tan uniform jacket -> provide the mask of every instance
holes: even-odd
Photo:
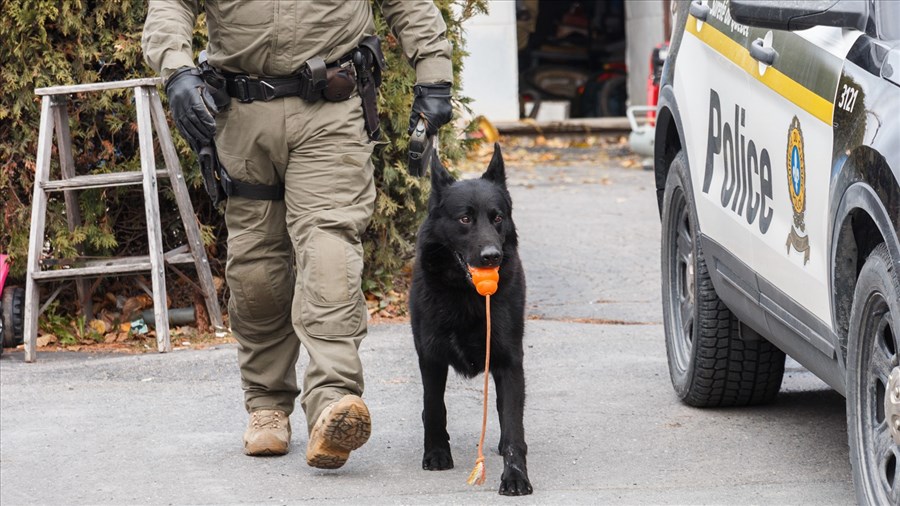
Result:
[[[370,1],[364,0],[205,0],[209,37],[209,64],[224,71],[264,76],[286,76],[295,74],[308,59],[318,55],[330,63],[349,53],[365,35],[375,33]],[[452,82],[451,45],[445,37],[446,26],[438,9],[431,0],[382,0],[382,9],[392,31],[399,39],[405,55],[416,71],[418,83]],[[143,53],[148,64],[166,79],[180,67],[195,65],[191,43],[193,30],[199,10],[199,0],[150,0],[142,38]]]

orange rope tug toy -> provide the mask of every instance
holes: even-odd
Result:
[[[485,482],[486,474],[483,451],[483,446],[486,429],[488,406],[488,382],[490,358],[491,327],[490,310],[490,296],[497,291],[499,279],[499,267],[487,268],[481,268],[469,267],[473,282],[479,294],[485,297],[486,320],[486,348],[483,405],[483,416],[481,433],[478,448],[478,457],[475,465],[467,480],[468,485],[481,485]]]

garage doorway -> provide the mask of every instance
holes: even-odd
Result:
[[[520,117],[528,117],[540,120],[563,120],[571,118],[624,117],[628,101],[628,70],[626,66],[626,25],[624,0],[597,1],[547,0],[516,0],[520,104]]]

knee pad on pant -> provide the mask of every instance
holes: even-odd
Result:
[[[288,257],[262,257],[256,258],[232,258],[226,272],[231,295],[228,305],[232,328],[246,338],[252,340],[263,340],[274,334],[283,334],[285,328],[290,326],[291,301],[294,287],[294,279],[292,266]]]

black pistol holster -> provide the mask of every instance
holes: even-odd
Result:
[[[352,52],[352,60],[357,73],[357,84],[362,103],[366,130],[371,140],[380,140],[380,123],[377,108],[377,90],[382,80],[382,72],[385,67],[385,61],[381,48],[380,41],[377,36],[366,36],[361,41],[359,47]]]
[[[201,74],[201,77],[206,84],[215,104],[220,112],[228,108],[230,104],[230,97],[226,88],[226,80],[224,75],[208,63],[208,56],[206,50],[200,52],[198,59],[198,68]]]

